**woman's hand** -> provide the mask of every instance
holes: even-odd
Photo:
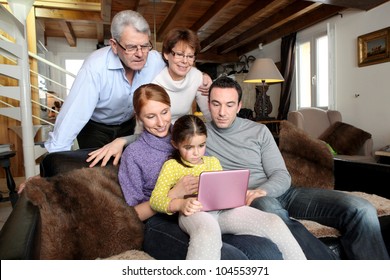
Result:
[[[200,211],[202,208],[202,204],[195,198],[188,198],[184,200],[183,200],[182,204],[180,208],[180,212],[184,214],[185,216],[189,216],[195,213]]]
[[[267,195],[266,191],[260,189],[257,189],[253,190],[248,190],[246,196],[246,205],[248,205],[248,206],[252,203],[254,199],[265,196]]]
[[[186,175],[181,178],[173,188],[169,191],[168,196],[168,197],[173,198],[183,198],[186,196],[191,195],[197,192],[198,190],[198,185],[199,177],[194,176],[190,175]]]
[[[111,157],[114,157],[113,165],[117,165],[118,164],[124,148],[127,142],[126,139],[122,138],[118,138],[107,144],[101,148],[92,152],[88,154],[89,156],[87,160],[86,161],[91,163],[88,167],[92,167],[96,165],[99,161],[103,159],[101,166],[106,166]]]
[[[202,93],[202,95],[208,96],[210,87],[212,83],[212,79],[211,78],[207,73],[203,73],[203,82],[201,86],[197,89]]]

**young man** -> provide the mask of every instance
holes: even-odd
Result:
[[[269,130],[264,125],[248,120],[236,117],[241,107],[242,90],[238,83],[227,77],[222,77],[214,82],[210,88],[209,99],[209,105],[212,122],[207,124],[208,133],[207,150],[209,154],[217,157],[221,162],[223,169],[251,169],[249,187],[250,197],[247,203],[256,208],[278,214],[286,223],[303,249],[308,259],[324,259],[333,258],[332,254],[324,244],[312,235],[298,222],[289,218],[312,220],[328,226],[338,228],[342,234],[341,243],[348,259],[390,259],[381,234],[376,209],[367,201],[345,193],[330,190],[303,188],[298,188],[291,186],[291,179],[279,150]]]
[[[135,89],[144,84],[151,82],[165,66],[161,54],[153,50],[150,41],[151,32],[148,23],[139,13],[129,10],[117,13],[112,20],[110,46],[95,51],[86,59],[75,80],[68,96],[56,120],[54,131],[49,134],[49,138],[45,143],[46,149],[50,152],[70,150],[76,136],[80,148],[99,148],[119,137],[133,134],[135,125],[132,98]],[[199,90],[208,90],[212,80],[205,74],[202,81],[207,85]]]

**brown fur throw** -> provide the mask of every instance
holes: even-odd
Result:
[[[358,153],[365,141],[371,138],[371,134],[365,131],[348,124],[341,122],[336,122],[330,126],[319,138],[329,144],[338,154],[343,155],[355,155]]]
[[[339,231],[335,228],[326,226],[318,223],[314,221],[306,220],[297,220],[305,226],[308,231],[312,233],[315,237],[319,238],[332,237],[340,237],[341,235]]]
[[[279,148],[286,164],[286,166],[292,178],[292,184],[298,187],[313,187],[330,189],[334,189],[333,164],[333,157],[327,145],[322,141],[311,137],[306,133],[288,121],[282,121],[280,125],[279,144]]]
[[[374,194],[370,194],[362,192],[345,192],[357,196],[358,196],[367,200],[374,206],[377,210],[378,217],[390,215],[390,200],[386,198]]]
[[[128,206],[123,198],[117,177],[117,168],[111,167],[88,168],[78,169],[63,173],[50,178],[35,178],[27,182],[25,190],[27,197],[33,204],[39,207],[41,220],[41,238],[40,259],[89,259],[104,258],[133,249],[141,249],[143,238],[143,224],[139,219],[133,207]]]
[[[135,250],[129,250],[113,256],[103,259],[104,260],[154,260],[154,258],[150,256],[150,255],[143,251]],[[100,258],[96,259],[99,260],[103,260]]]

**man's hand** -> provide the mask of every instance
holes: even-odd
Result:
[[[86,161],[89,162],[93,161],[92,162],[88,167],[92,167],[96,165],[99,161],[103,159],[101,166],[106,166],[111,157],[114,157],[113,165],[117,165],[118,164],[123,151],[124,147],[126,144],[126,139],[120,138],[118,138],[113,141],[99,149],[92,152],[88,154],[89,156]]]
[[[208,96],[210,87],[212,83],[212,79],[211,78],[207,73],[203,73],[203,82],[201,86],[197,89],[202,93],[202,95]]]
[[[260,189],[257,189],[253,190],[248,190],[246,196],[246,205],[248,205],[248,206],[252,203],[254,199],[265,196],[267,195],[266,191]]]

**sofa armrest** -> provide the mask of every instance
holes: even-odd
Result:
[[[40,166],[40,175],[43,177],[51,177],[57,174],[62,173],[76,169],[89,167],[90,163],[86,162],[87,158],[88,158],[88,154],[97,149],[78,149],[80,150],[58,152],[50,153],[46,154],[42,160]],[[107,165],[112,165],[114,160],[112,157],[107,163]]]
[[[372,138],[368,138],[364,143],[358,153],[358,155],[371,156],[373,156],[373,140]]]
[[[378,195],[390,199],[390,188],[388,187],[390,182],[390,165],[384,164],[354,161],[335,158],[334,161],[334,168],[335,188],[336,190],[351,191],[359,191]]]
[[[39,209],[28,201],[25,195],[22,193],[14,207],[14,208],[0,232],[0,259],[5,260],[13,260],[20,259],[18,260],[35,259],[37,256],[36,245],[39,240],[37,240],[38,236],[36,233],[39,221]]]

